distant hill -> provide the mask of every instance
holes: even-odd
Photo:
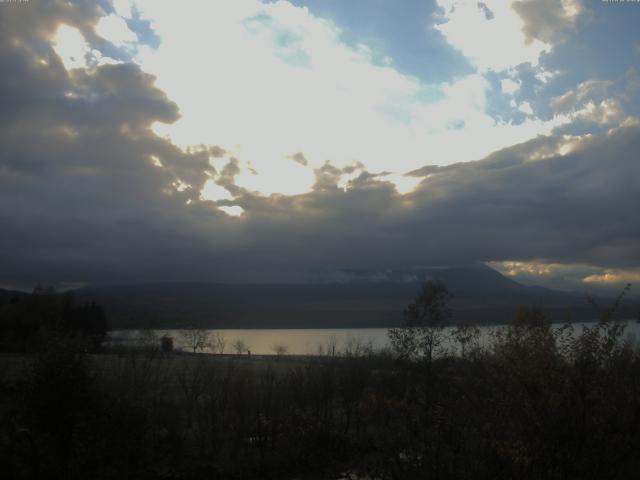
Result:
[[[196,326],[210,328],[297,328],[390,327],[400,325],[403,310],[418,293],[420,282],[431,279],[444,281],[454,296],[451,305],[455,321],[474,321],[481,324],[505,323],[512,320],[519,306],[541,305],[555,321],[595,319],[599,313],[586,301],[586,295],[567,293],[539,287],[527,287],[507,278],[485,265],[461,267],[424,269],[409,276],[405,272],[391,273],[386,281],[358,281],[336,284],[264,284],[164,283],[94,287],[81,289],[75,293],[81,301],[95,301],[105,307],[111,328],[175,328],[183,326]],[[626,308],[620,315],[632,316],[632,308]],[[599,299],[605,307],[610,300]]]
[[[28,295],[28,293],[20,291],[13,290],[9,290],[0,288],[0,305],[11,300],[12,299],[23,296]]]

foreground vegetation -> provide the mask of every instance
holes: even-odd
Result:
[[[406,311],[407,327],[390,333],[395,350],[384,354],[359,349],[309,358],[276,357],[259,363],[246,357],[167,353],[158,347],[92,354],[85,338],[51,333],[36,353],[5,356],[0,373],[0,456],[9,478],[119,479],[124,478],[267,478],[493,479],[499,478],[593,479],[635,478],[640,465],[640,349],[624,336],[624,325],[615,320],[615,306],[603,313],[600,323],[582,332],[551,328],[541,309],[523,309],[511,325],[498,331],[490,347],[480,348],[472,327],[458,329],[462,355],[438,351],[441,327],[447,320],[447,290],[430,284]]]

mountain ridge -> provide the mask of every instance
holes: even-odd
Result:
[[[451,306],[454,322],[474,322],[480,324],[502,324],[511,321],[521,306],[539,305],[546,311],[552,321],[583,321],[597,319],[598,313],[587,301],[585,295],[558,291],[543,287],[521,285],[487,266],[465,266],[414,271],[414,279],[410,281],[393,281],[393,275],[386,281],[363,280],[339,283],[289,284],[235,284],[192,282],[166,282],[88,287],[76,291],[75,295],[82,301],[95,301],[105,307],[112,328],[174,328],[195,326],[205,328],[324,328],[393,327],[401,324],[403,311],[418,293],[420,283],[427,280],[444,281],[453,295]]]

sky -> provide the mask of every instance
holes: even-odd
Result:
[[[40,282],[68,288],[90,284],[162,281],[273,282],[343,281],[350,277],[382,279],[394,272],[482,262],[519,281],[569,290],[616,288],[640,280],[640,3],[578,0],[300,0],[284,1],[31,0],[0,3],[0,286],[25,288]]]

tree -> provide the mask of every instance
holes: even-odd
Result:
[[[181,332],[183,340],[190,349],[195,353],[199,350],[203,350],[209,345],[208,340],[209,336],[209,332],[203,329],[192,327]]]
[[[70,327],[70,333],[78,335],[87,340],[94,351],[99,350],[106,337],[108,328],[106,316],[103,308],[94,302],[78,307],[73,307],[71,294],[68,297],[69,306],[66,313],[67,318],[66,322],[69,329]]]
[[[153,330],[145,330],[147,329],[138,331],[135,337],[135,342],[137,346],[139,346],[148,351],[153,351],[157,350],[160,340],[157,333]]]
[[[400,358],[408,359],[420,355],[425,360],[430,362],[435,354],[441,349],[444,341],[444,327],[451,318],[451,312],[447,305],[452,296],[444,283],[436,281],[427,281],[422,284],[420,292],[404,312],[404,320],[401,328],[391,329],[388,333],[393,349]]]
[[[223,334],[219,332],[213,333],[213,337],[210,342],[210,347],[213,353],[217,353],[221,355],[223,354],[227,344],[227,340]]]
[[[470,349],[474,349],[478,347],[478,341],[481,333],[478,326],[470,323],[461,323],[455,327],[452,334],[453,338],[459,343],[461,356],[464,358],[469,350]]]
[[[169,353],[173,352],[174,346],[173,342],[173,338],[167,335],[163,335],[161,338],[161,349],[163,353]]]
[[[100,350],[108,329],[106,316],[103,308],[93,302],[81,305],[76,303],[72,292],[57,293],[52,287],[45,287],[39,284],[31,294],[25,294],[13,295],[4,305],[0,305],[0,313],[2,320],[0,327],[0,336],[2,340],[0,348],[19,351],[32,350],[40,350],[44,348],[48,338],[55,334],[78,339],[85,343],[84,348],[94,351]]]
[[[238,355],[248,351],[248,345],[242,339],[238,339],[233,342],[232,347],[236,353]]]
[[[280,344],[276,344],[272,346],[272,350],[277,356],[281,357],[287,354],[288,352],[288,348],[286,345]]]

